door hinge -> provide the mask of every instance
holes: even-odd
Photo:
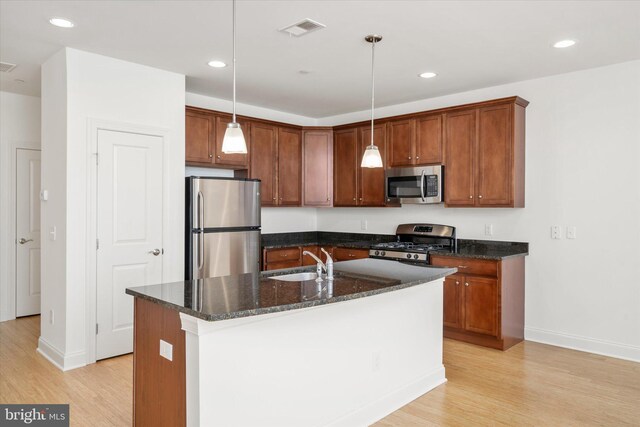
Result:
[[[99,239],[96,239],[96,250],[100,249],[99,248]]]
[[[97,322],[96,324],[96,335],[98,335],[98,332],[99,328]]]

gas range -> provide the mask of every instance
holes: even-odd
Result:
[[[409,261],[421,264],[429,264],[429,252],[434,251],[454,251],[456,247],[456,240],[455,227],[435,224],[402,224],[397,227],[396,234],[397,241],[377,244],[370,247],[369,256],[372,258]]]

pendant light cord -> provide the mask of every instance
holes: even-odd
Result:
[[[236,0],[233,0],[233,40],[232,44],[233,48],[233,115],[232,122],[236,124]]]
[[[370,146],[374,146],[374,111],[375,89],[375,67],[374,69],[375,61],[375,47],[376,41],[374,36],[374,40],[372,42],[372,53],[371,70],[372,68],[371,77],[371,142]]]

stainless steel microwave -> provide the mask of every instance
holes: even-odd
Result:
[[[402,204],[425,204],[442,203],[443,199],[443,184],[444,168],[440,165],[433,166],[408,167],[388,169],[385,174],[385,195],[388,201],[392,202],[396,201]]]

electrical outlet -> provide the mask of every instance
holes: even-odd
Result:
[[[160,342],[160,356],[161,356],[170,361],[172,361],[172,352],[173,346],[169,343],[161,339]]]
[[[555,225],[551,227],[551,238],[554,239],[561,239],[562,237],[562,227],[558,225]]]
[[[366,231],[368,227],[368,225],[367,220],[363,220],[365,219],[361,220],[361,229],[362,231]]]
[[[493,234],[493,225],[491,224],[485,224],[485,235],[488,236],[492,236]]]
[[[570,239],[575,239],[577,238],[577,234],[576,226],[571,226],[567,227],[567,238]]]

